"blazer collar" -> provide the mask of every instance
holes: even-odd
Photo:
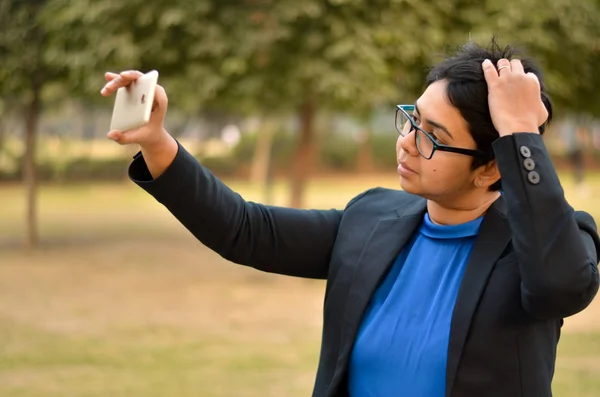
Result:
[[[473,317],[495,265],[508,245],[512,237],[506,216],[507,208],[505,200],[502,196],[492,204],[485,216],[482,223],[462,279],[454,309],[451,324],[446,375],[446,397],[450,396],[457,372],[464,347]]]
[[[335,374],[330,385],[332,389],[337,389],[344,378],[363,314],[374,292],[391,267],[397,255],[421,223],[426,210],[426,200],[418,196],[412,196],[394,210],[390,216],[381,218],[374,229],[358,259],[344,310],[340,348]],[[464,344],[475,310],[487,283],[488,278],[495,263],[510,240],[510,234],[506,217],[506,203],[502,196],[492,204],[484,218],[462,281],[453,315],[449,343],[446,388],[447,397],[453,385]]]
[[[406,198],[402,204],[393,210],[389,216],[381,218],[372,232],[358,259],[344,310],[340,348],[336,369],[330,385],[330,394],[339,387],[345,376],[350,356],[358,330],[362,316],[373,294],[393,263],[395,258],[420,224],[426,211],[426,200],[417,196],[410,196]]]

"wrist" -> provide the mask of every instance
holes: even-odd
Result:
[[[515,133],[539,133],[538,127],[533,124],[517,124],[505,127],[497,129],[500,137],[511,135]]]
[[[156,134],[156,138],[151,141],[140,144],[142,154],[149,172],[154,180],[156,179],[164,173],[173,162],[177,155],[179,147],[177,142],[167,131],[163,130],[160,134]]]
[[[160,133],[157,133],[154,139],[139,144],[142,151],[146,153],[155,155],[170,149],[172,147],[177,145],[175,140],[163,127]]]

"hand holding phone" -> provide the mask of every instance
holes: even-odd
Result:
[[[167,169],[174,160],[178,152],[178,142],[163,128],[168,104],[168,100],[165,90],[155,82],[159,74],[150,75],[144,80],[144,74],[138,71],[128,71],[117,74],[113,73],[106,73],[105,78],[107,82],[100,94],[107,97],[123,88],[130,86],[130,91],[124,90],[124,98],[129,98],[133,103],[115,101],[115,110],[111,127],[122,127],[126,130],[112,129],[106,136],[121,145],[134,144],[139,144],[146,165],[152,177],[157,178]],[[131,107],[135,117],[122,112]],[[141,80],[143,84],[135,84]]]
[[[168,104],[168,100],[165,90],[157,84],[158,72],[154,71],[144,74],[138,71],[125,71],[120,73],[106,73],[105,78],[107,82],[101,91],[102,95],[107,97],[116,92],[116,96],[111,120],[110,131],[107,135],[111,139],[121,144],[129,144],[136,143],[143,147],[155,146],[169,134],[164,129],[164,121]]]
[[[112,130],[116,130],[125,131],[141,127],[149,122],[154,100],[154,95],[158,79],[158,71],[151,71],[140,77],[127,86],[118,88],[115,99],[110,128]]]

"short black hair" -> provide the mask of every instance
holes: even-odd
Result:
[[[516,48],[509,46],[503,48],[498,45],[495,36],[486,48],[481,47],[474,43],[470,42],[458,48],[453,55],[447,58],[432,68],[427,75],[426,84],[428,86],[435,82],[443,80],[447,82],[447,97],[450,103],[458,109],[469,126],[469,130],[479,150],[484,152],[490,157],[484,158],[475,158],[472,165],[474,169],[494,159],[492,144],[499,136],[493,124],[490,114],[488,103],[488,90],[481,64],[485,59],[489,59],[495,65],[502,58],[510,59],[517,58],[521,60],[526,73],[531,72],[537,76],[541,87],[541,97],[549,115],[547,122],[540,127],[540,134],[544,132],[546,125],[552,120],[552,104],[545,88],[540,68],[531,58],[521,57],[520,52]],[[501,189],[501,180],[490,186],[490,190],[496,191]]]

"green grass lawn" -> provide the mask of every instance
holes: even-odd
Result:
[[[23,192],[18,186],[0,186],[0,396],[31,397],[143,396],[288,397],[310,396],[316,370],[321,328],[323,282],[274,276],[230,264],[195,241],[158,203],[130,183],[43,187],[40,192],[41,247],[34,251],[23,250],[18,244],[23,232]],[[600,397],[600,303],[595,302],[584,312],[567,320],[559,349],[554,388],[557,397]],[[397,176],[379,176],[315,180],[308,189],[308,207],[341,208],[355,195],[374,185],[396,188]],[[573,205],[600,217],[600,177],[592,175],[586,196],[574,191],[567,176],[563,176],[567,195]],[[247,183],[232,181],[231,186],[249,200],[260,200],[259,190]],[[286,204],[286,185],[276,185],[274,204]]]

